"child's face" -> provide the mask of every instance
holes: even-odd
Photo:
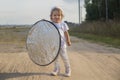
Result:
[[[56,23],[60,23],[62,20],[62,16],[60,12],[56,10],[54,11],[53,11],[51,16],[51,20]]]

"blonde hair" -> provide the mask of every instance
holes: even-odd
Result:
[[[53,7],[55,8],[52,8],[50,15],[50,19],[54,11],[58,11],[61,15],[63,19],[64,15],[62,9],[58,7]]]

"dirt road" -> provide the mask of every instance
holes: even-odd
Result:
[[[87,41],[73,37],[71,37],[72,42],[72,46],[70,47],[68,47],[68,54],[69,56],[72,69],[72,73],[71,77],[65,77],[63,76],[64,72],[64,69],[62,61],[61,62],[61,73],[57,76],[51,76],[50,73],[52,72],[53,68],[53,64],[50,65],[45,67],[39,66],[33,63],[29,58],[26,50],[25,49],[25,48],[22,49],[19,47],[8,45],[6,46],[11,48],[7,49],[5,45],[0,45],[0,80],[120,80],[120,49],[113,48],[100,45],[99,44],[91,43]],[[12,50],[14,51],[11,51]]]

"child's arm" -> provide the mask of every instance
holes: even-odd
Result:
[[[69,47],[71,44],[70,37],[68,31],[65,31],[64,33],[66,38],[66,42]]]

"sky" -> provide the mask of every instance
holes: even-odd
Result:
[[[56,6],[61,7],[65,16],[63,20],[65,21],[77,23],[79,22],[78,15],[78,0],[0,0],[0,24],[33,24],[38,21],[42,19],[45,19],[50,20],[50,12],[52,8]],[[82,14],[81,20],[84,20],[85,16],[84,0],[80,0],[81,2],[81,16]]]

